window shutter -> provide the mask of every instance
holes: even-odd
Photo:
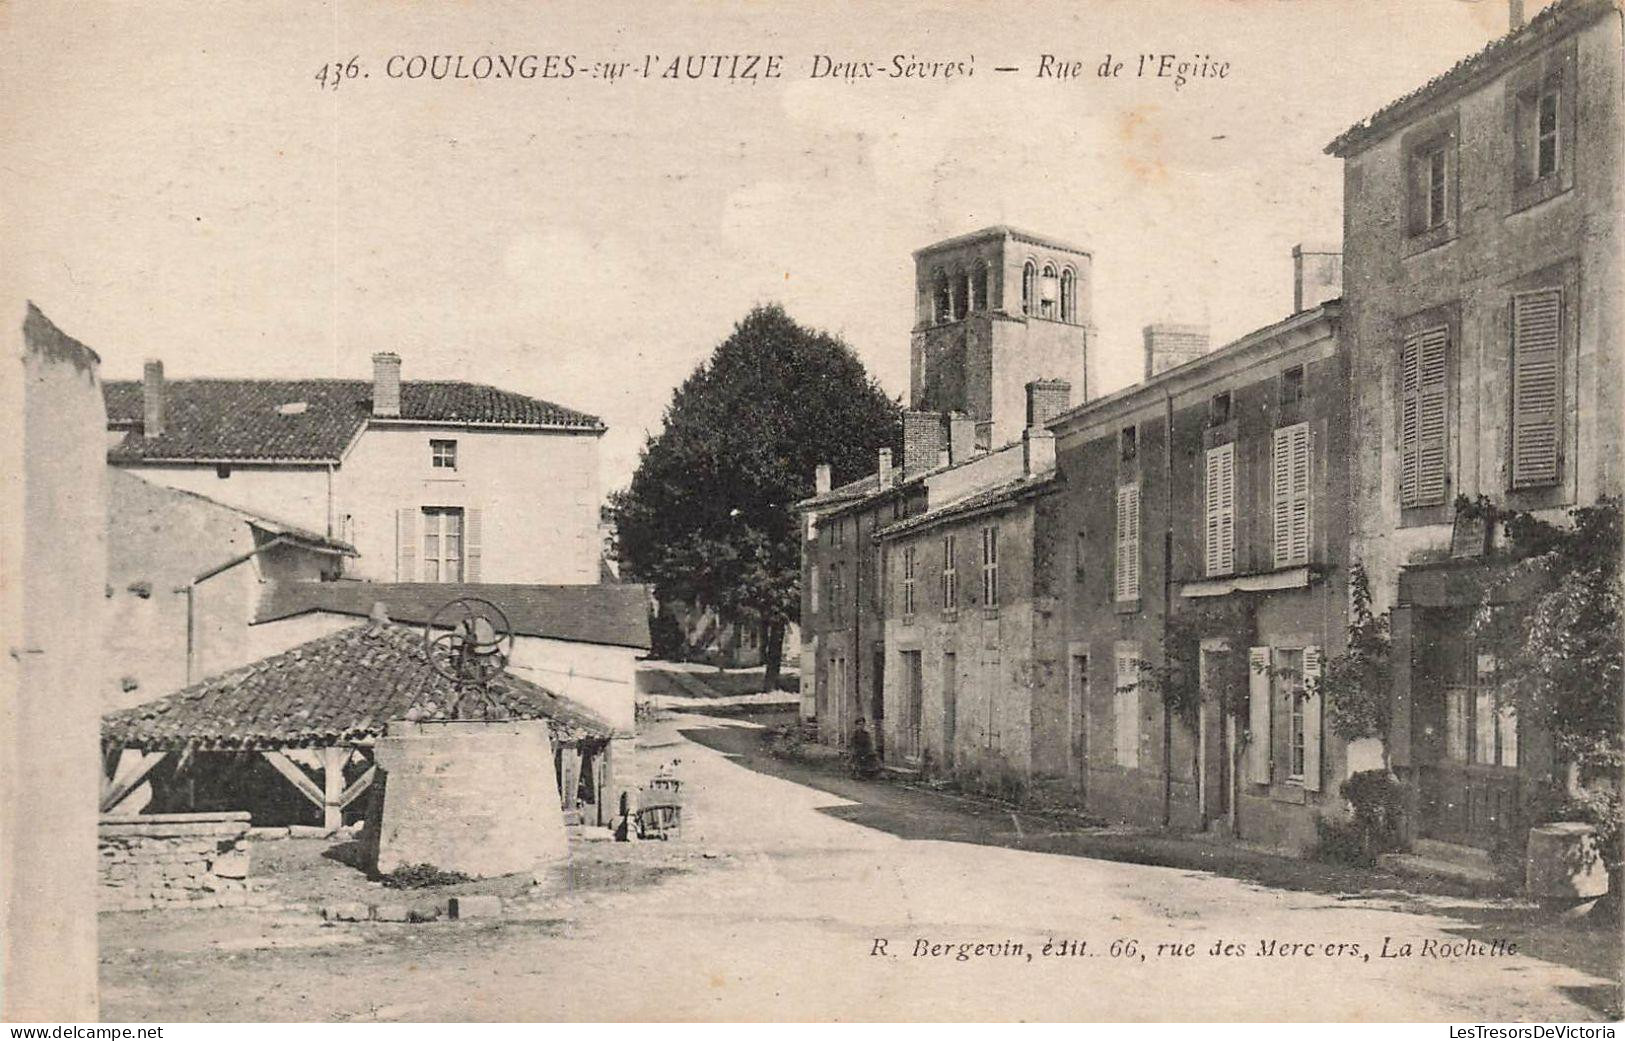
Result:
[[[1401,354],[1401,501],[1403,506],[1423,506],[1444,503],[1446,493],[1448,436],[1447,423],[1448,329],[1439,328],[1408,338]]]
[[[418,524],[419,512],[416,507],[405,507],[397,510],[397,569],[396,580],[402,582],[415,582],[419,580],[417,561]]]
[[[1309,563],[1311,534],[1310,519],[1310,485],[1312,462],[1312,438],[1308,423],[1302,423],[1291,428],[1290,443],[1290,477],[1292,501],[1290,516],[1289,563],[1295,565]]]
[[[1513,362],[1512,483],[1515,488],[1543,486],[1557,483],[1559,474],[1561,383],[1561,289],[1546,289],[1512,296]]]
[[[1420,341],[1413,338],[1407,340],[1402,348],[1400,405],[1401,417],[1399,440],[1400,470],[1399,478],[1401,506],[1417,506],[1418,415],[1419,364]],[[1282,552],[1280,515],[1281,461],[1282,445],[1278,431],[1276,444],[1277,518],[1277,554]]]
[[[1311,646],[1304,648],[1303,659],[1304,698],[1303,703],[1304,754],[1303,785],[1307,790],[1318,791],[1322,789],[1322,700],[1319,688],[1322,671],[1322,652],[1320,647]]]
[[[1137,485],[1124,485],[1118,489],[1115,598],[1123,602],[1139,598],[1139,502]]]
[[[482,581],[482,509],[470,508],[465,511],[464,553],[464,581],[471,583],[478,583]]]
[[[1114,693],[1114,751],[1117,765],[1129,768],[1137,768],[1139,764],[1139,666],[1137,650],[1118,651],[1116,658],[1117,688]]]
[[[1234,443],[1209,450],[1207,454],[1206,505],[1206,575],[1211,576],[1230,574],[1234,569]]]
[[[1271,705],[1272,676],[1269,670],[1273,664],[1270,647],[1251,647],[1249,651],[1249,739],[1247,763],[1247,775],[1250,782],[1260,784],[1270,784]]]

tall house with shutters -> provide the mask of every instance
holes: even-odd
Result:
[[[373,380],[165,379],[161,362],[149,362],[142,381],[109,381],[104,385],[109,427],[108,463],[157,484],[185,491],[354,546],[357,556],[345,562],[344,577],[383,582],[590,584],[600,580],[598,445],[606,428],[597,418],[550,402],[480,384],[449,381],[402,381],[400,356],[382,352],[373,357]]]
[[[1327,730],[1314,681],[1324,660],[1345,646],[1347,600],[1348,386],[1341,303],[1333,298],[1069,412],[1049,424],[1055,435],[1059,490],[1045,514],[1047,567],[1058,577],[1049,657],[1061,682],[1043,727],[1034,727],[1033,761],[1097,816],[1146,824],[1198,828],[1300,852],[1315,843],[1317,816],[1341,810],[1340,782],[1362,763]],[[1164,667],[1182,660],[1196,670],[1204,693],[1188,711],[1169,711],[1153,680]]]
[[[1522,793],[1552,770],[1550,742],[1514,717],[1497,691],[1494,648],[1474,643],[1467,622],[1500,571],[1495,552],[1503,533],[1482,522],[1479,501],[1564,523],[1569,509],[1621,493],[1622,300],[1621,232],[1622,68],[1621,9],[1616,0],[1559,0],[1476,55],[1349,129],[1327,147],[1345,162],[1345,311],[1352,363],[1353,553],[1371,575],[1376,611],[1391,609],[1397,675],[1388,748],[1394,770],[1408,783],[1419,839],[1488,848],[1519,840]]]

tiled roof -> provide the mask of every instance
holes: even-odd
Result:
[[[799,509],[822,506],[863,498],[879,490],[878,473],[872,473],[834,488],[827,492],[810,496],[796,503],[795,507]]]
[[[1344,157],[1357,153],[1370,144],[1410,121],[1425,106],[1452,91],[1493,75],[1502,68],[1549,41],[1554,36],[1571,28],[1586,24],[1605,13],[1621,8],[1621,0],[1558,0],[1518,29],[1492,41],[1477,53],[1463,59],[1450,69],[1384,107],[1339,135],[1324,149],[1328,154]]]
[[[127,436],[108,451],[111,462],[251,460],[336,461],[371,414],[372,382],[360,380],[267,380],[193,379],[165,381],[165,429],[159,437],[142,436],[143,390],[141,381],[108,381],[103,385],[110,428],[128,428]],[[381,421],[561,428],[602,432],[604,424],[596,417],[545,401],[485,385],[451,381],[402,381],[400,416]]]
[[[270,587],[261,602],[256,622],[267,622],[319,610],[367,618],[375,603],[382,603],[392,621],[425,625],[441,606],[460,597],[478,597],[494,603],[506,615],[516,635],[643,649],[650,648],[647,587],[637,584],[560,585],[338,582],[279,582]]]
[[[103,743],[147,749],[266,749],[343,744],[383,734],[388,721],[402,719],[415,707],[423,719],[447,718],[456,699],[455,685],[429,665],[420,632],[401,626],[364,623],[308,642],[277,655],[203,681],[161,699],[105,715],[102,720]],[[509,673],[489,685],[489,695],[508,719],[546,719],[558,739],[609,738],[615,731],[609,722],[586,707]]]
[[[940,507],[904,519],[880,529],[875,534],[875,538],[884,539],[926,528],[1009,501],[1014,501],[1029,494],[1047,490],[1056,480],[1056,471],[1029,477],[1023,477],[959,499]]]

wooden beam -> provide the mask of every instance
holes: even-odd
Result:
[[[375,779],[377,768],[373,766],[368,768],[366,772],[344,790],[340,797],[340,808],[347,808],[358,798],[369,790]]]
[[[261,750],[262,757],[289,781],[309,801],[321,808],[324,804],[324,794],[303,770],[279,750]]]
[[[348,761],[352,751],[348,746],[323,748],[320,753],[323,770],[323,797],[324,827],[331,831],[343,825],[343,794],[345,790],[343,768]]]
[[[105,787],[100,800],[99,808],[102,813],[110,812],[141,784],[150,773],[166,756],[168,752],[158,751],[142,752],[139,759],[135,761],[132,767],[124,771],[122,777],[117,776]]]

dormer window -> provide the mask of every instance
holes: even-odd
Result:
[[[431,465],[433,469],[442,470],[457,470],[457,442],[453,439],[432,439],[430,443],[431,453]]]

